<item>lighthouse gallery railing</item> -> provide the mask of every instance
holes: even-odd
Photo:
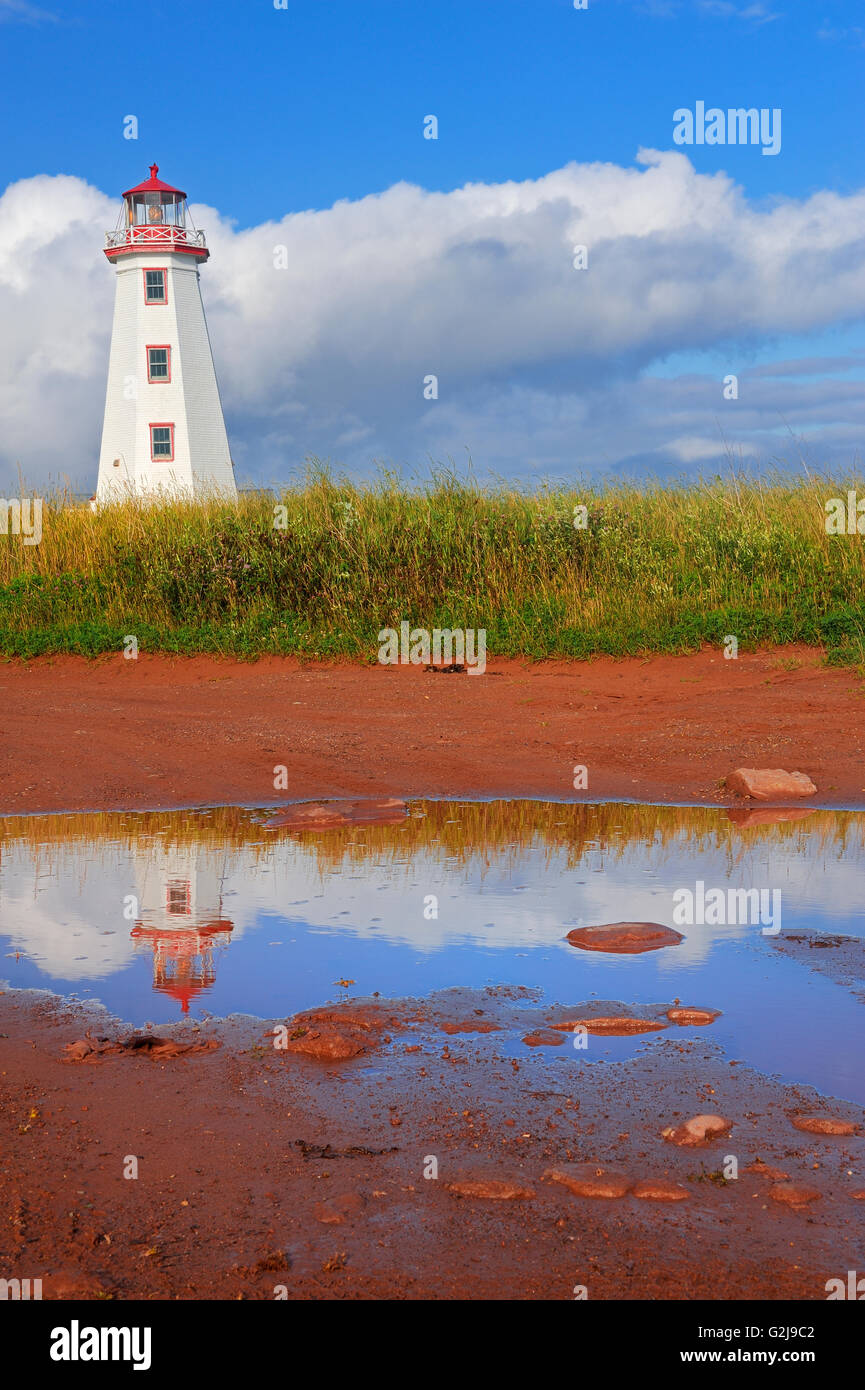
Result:
[[[169,247],[173,245],[205,247],[205,238],[203,232],[165,224],[145,225],[122,228],[106,234],[106,246],[111,248],[134,245],[150,246],[155,248]]]

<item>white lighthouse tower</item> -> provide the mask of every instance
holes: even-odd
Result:
[[[124,193],[118,227],[106,236],[105,256],[116,266],[116,294],[96,501],[101,503],[128,497],[236,497],[237,493],[199,284],[199,264],[209,257],[203,233],[192,226],[183,192],[157,179],[158,166],[154,164],[146,181]]]

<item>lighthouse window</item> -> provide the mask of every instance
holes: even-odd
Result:
[[[167,895],[167,911],[174,915],[189,915],[191,911],[190,902],[191,898],[190,885],[188,881],[178,880],[168,880],[166,885]]]
[[[170,347],[147,347],[147,373],[149,382],[170,381]]]
[[[152,424],[150,428],[151,444],[151,457],[154,461],[161,459],[173,460],[174,454],[174,424]]]
[[[166,303],[165,273],[163,269],[144,270],[145,282],[145,302],[150,303],[157,303],[162,304]]]

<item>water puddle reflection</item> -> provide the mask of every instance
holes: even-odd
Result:
[[[733,813],[705,808],[503,802],[413,802],[397,814],[389,802],[380,822],[348,819],[315,830],[295,815],[233,808],[165,813],[100,813],[0,819],[0,975],[14,986],[43,988],[98,1001],[133,1025],[235,1011],[280,1018],[331,999],[379,993],[384,997],[421,996],[449,986],[521,985],[536,988],[543,1004],[613,999],[635,1006],[681,1001],[723,1010],[711,1028],[674,1029],[676,1038],[711,1037],[735,1059],[840,1096],[865,1102],[862,1072],[863,1002],[853,989],[777,950],[756,910],[760,892],[779,908],[783,933],[803,929],[865,936],[865,814],[850,812]],[[565,938],[575,927],[619,921],[661,923],[682,933],[678,946],[633,955],[575,949]],[[657,1044],[655,1038],[605,1038],[590,1056],[613,1061]],[[543,1049],[553,1063],[572,1048]]]

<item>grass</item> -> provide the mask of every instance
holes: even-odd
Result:
[[[377,660],[379,630],[406,621],[423,628],[486,628],[489,656],[572,657],[686,652],[735,634],[741,648],[802,641],[823,648],[829,662],[860,665],[865,661],[865,538],[825,533],[825,502],[856,484],[823,478],[754,480],[737,476],[668,485],[600,485],[527,492],[503,485],[486,490],[441,472],[425,488],[409,488],[388,472],[363,487],[316,469],[301,486],[279,495],[245,494],[234,504],[178,501],[149,507],[131,501],[93,512],[64,495],[45,499],[41,544],[26,546],[21,536],[0,536],[0,653],[20,657],[67,652],[94,655],[122,650],[126,635],[136,635],[141,652],[222,653],[251,659],[267,653]],[[572,524],[577,503],[588,507],[588,529]],[[274,528],[274,505],[284,506],[284,529]]]

